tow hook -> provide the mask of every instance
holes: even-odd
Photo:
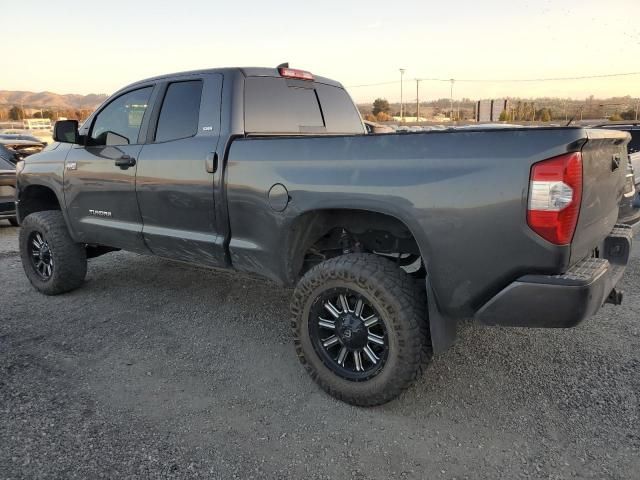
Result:
[[[623,291],[617,290],[615,287],[610,293],[607,298],[605,302],[611,304],[615,305],[619,305],[622,303],[623,297]]]

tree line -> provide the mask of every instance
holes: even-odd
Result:
[[[48,118],[54,121],[63,118],[79,120],[84,120],[94,111],[90,109],[28,109],[34,111],[32,115],[28,115],[26,110],[19,106],[13,106],[9,108],[4,108],[0,107],[0,121],[20,121],[27,118]]]
[[[501,113],[500,121],[510,122],[519,121],[533,121],[540,122],[563,121],[574,117],[578,120],[585,119],[607,119],[611,121],[636,120],[640,113],[640,99],[628,96],[597,99],[591,96],[583,100],[552,98],[537,98],[533,100],[509,99],[508,108]],[[419,108],[421,117],[443,115],[455,120],[471,120],[476,118],[477,101],[466,98],[453,101],[453,112],[451,108],[451,99],[443,99],[421,102]],[[383,122],[392,120],[393,116],[400,116],[400,103],[390,103],[387,99],[380,97],[371,104],[364,104],[358,105],[362,115],[367,120]],[[415,102],[408,101],[403,104],[404,117],[417,117],[417,106]]]

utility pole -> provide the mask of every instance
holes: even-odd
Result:
[[[532,122],[535,122],[536,111],[535,104],[536,103],[532,102]]]
[[[638,116],[639,112],[640,102],[638,102],[637,104],[636,102],[635,115],[635,120],[637,123],[638,119]]]
[[[401,78],[400,91],[400,113],[401,121],[402,123],[404,118],[403,99],[403,77],[405,72],[405,68],[401,68],[399,69]]]
[[[455,80],[453,79],[454,78],[450,79],[450,120],[453,121],[453,89]]]
[[[416,121],[419,122],[420,116],[419,103],[420,105],[419,96],[419,87],[420,79],[416,79]],[[637,115],[637,110],[636,112],[636,117]]]

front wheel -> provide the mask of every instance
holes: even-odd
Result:
[[[325,261],[307,272],[296,287],[291,305],[295,346],[299,359],[313,378],[325,391],[339,399],[355,405],[370,406],[386,403],[397,396],[415,380],[431,357],[431,349],[424,291],[416,288],[414,280],[391,261],[372,254],[349,254]]]
[[[86,251],[83,245],[75,243],[69,235],[62,213],[58,211],[43,211],[28,215],[22,222],[19,237],[19,244],[22,263],[25,273],[32,285],[41,292],[48,295],[54,295],[70,291],[79,287],[84,281],[87,269]]]

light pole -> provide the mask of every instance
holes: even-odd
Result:
[[[401,78],[400,93],[400,112],[401,122],[403,122],[404,113],[403,108],[403,77],[405,72],[405,68],[401,68],[399,69]]]
[[[416,122],[419,122],[420,114],[419,116],[420,111],[419,110],[419,87],[420,79],[416,79]]]
[[[455,80],[453,79],[454,78],[450,79],[450,120],[453,121],[453,89]]]

